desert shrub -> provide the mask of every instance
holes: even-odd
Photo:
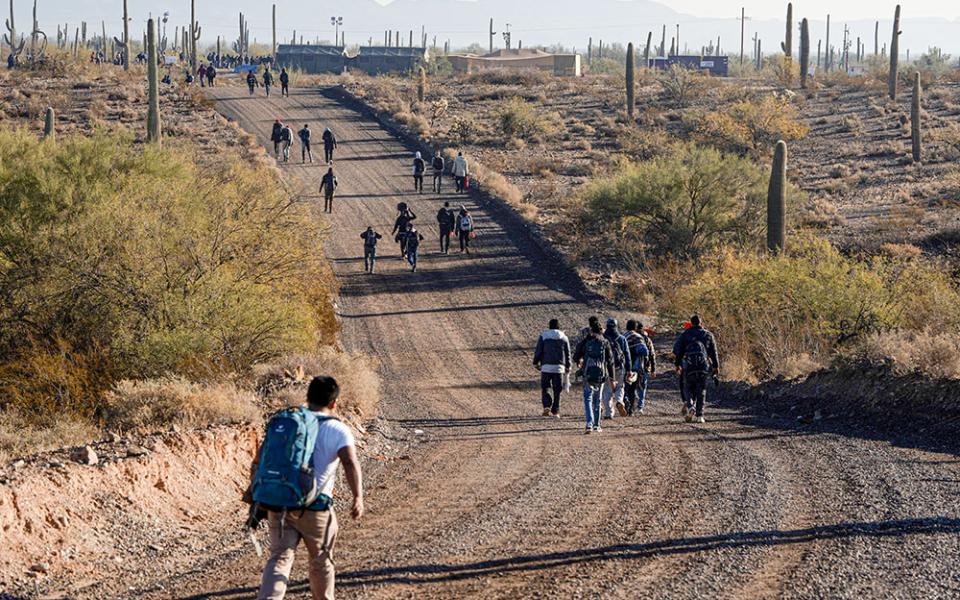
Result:
[[[724,243],[731,243],[739,247],[756,246],[761,237],[768,176],[761,168],[747,159],[723,153],[711,148],[686,144],[677,146],[665,155],[645,162],[627,165],[616,175],[593,183],[584,190],[581,221],[586,227],[613,235],[618,242],[613,246],[633,254],[642,249],[660,255],[698,256]],[[791,199],[798,193],[791,189]]]
[[[773,95],[764,95],[756,99],[740,101],[712,111],[699,113],[691,118],[691,125],[698,136],[723,150],[756,156],[769,154],[772,147],[778,140],[793,141],[804,138],[808,132],[808,127],[799,121],[796,108],[789,100]]]
[[[671,67],[658,75],[657,79],[666,100],[676,107],[684,107],[697,95],[706,89],[709,83],[709,78],[693,70],[687,69],[677,65],[672,65]]]
[[[129,134],[118,133],[63,137],[53,146],[21,131],[0,131],[0,298],[0,352],[5,395],[24,410],[49,411],[45,398],[51,389],[91,390],[72,370],[89,371],[95,387],[102,387],[101,373],[108,380],[239,369],[283,353],[311,349],[319,339],[331,339],[336,327],[330,301],[333,279],[317,250],[322,232],[308,205],[292,200],[269,171],[221,155],[208,164],[195,162],[190,148],[137,147]]]
[[[479,129],[477,123],[470,117],[461,115],[454,118],[449,130],[449,137],[455,142],[461,144],[472,144],[477,142],[479,133]]]
[[[926,87],[942,79],[949,72],[955,68],[951,65],[951,55],[942,53],[941,49],[936,47],[930,47],[914,64],[911,69],[905,69],[902,74],[905,84],[912,85],[913,78],[915,72],[920,72],[922,85]]]
[[[779,55],[770,58],[767,64],[772,79],[777,83],[788,88],[793,86],[800,78],[800,70],[798,61],[784,55]]]
[[[0,463],[4,463],[13,458],[35,452],[83,444],[97,437],[99,430],[88,421],[63,413],[41,425],[35,424],[31,416],[22,414],[13,410],[6,411],[0,410]]]
[[[526,69],[522,70],[493,69],[470,74],[465,79],[466,83],[475,84],[500,85],[508,85],[528,87],[539,86],[547,84],[551,76],[544,72]]]
[[[508,138],[516,137],[526,139],[546,136],[556,131],[557,127],[554,119],[538,111],[530,104],[518,97],[513,97],[500,103],[496,111],[499,128],[503,135]]]
[[[888,366],[897,375],[920,373],[936,379],[960,379],[960,336],[954,331],[939,331],[928,328],[921,331],[913,331],[876,334],[869,337],[862,346],[853,353],[853,359],[870,364]]]
[[[623,59],[619,61],[612,58],[603,57],[605,58],[594,59],[588,68],[590,74],[614,76],[624,78],[625,64]]]

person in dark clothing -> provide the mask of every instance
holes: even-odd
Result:
[[[420,243],[425,238],[416,229],[412,222],[408,222],[406,228],[406,232],[401,234],[404,238],[405,253],[408,261],[412,268],[412,272],[417,272],[418,251]]]
[[[279,78],[281,85],[281,93],[282,97],[284,96],[289,97],[289,75],[285,69],[286,68],[282,68]]]
[[[615,390],[617,383],[612,377],[614,371],[613,356],[613,351],[608,340],[603,335],[603,331],[598,320],[590,320],[590,334],[580,341],[574,354],[573,361],[579,368],[578,372],[582,377],[584,384],[583,392],[587,434],[601,432],[601,389],[604,384],[608,384]]]
[[[248,76],[247,74],[246,80],[248,87],[250,95],[253,95],[255,88],[258,84],[257,78],[253,71],[248,71]]]
[[[321,136],[324,144],[325,162],[329,164],[333,161],[333,157],[334,151],[338,146],[336,138],[333,133],[329,128],[326,128]]]
[[[422,194],[423,192],[423,181],[426,164],[418,150],[413,161],[413,174],[415,191]]]
[[[298,136],[301,142],[301,146],[302,162],[305,163],[308,155],[311,163],[313,162],[310,141],[311,143],[311,132],[308,124],[305,124],[302,129],[298,132]]]
[[[338,185],[332,166],[322,178],[319,191],[324,194],[325,204],[324,212],[332,213],[334,193]]]
[[[441,191],[442,178],[445,166],[445,162],[439,151],[437,151],[432,159],[433,177],[433,189],[438,195]]]
[[[214,87],[215,83],[215,79],[217,75],[216,67],[212,64],[207,67],[206,74],[207,79],[208,83],[208,87]]]
[[[201,85],[201,87],[205,87],[206,71],[206,67],[202,62],[198,69],[197,75]]]
[[[396,218],[392,233],[395,239],[400,244],[400,257],[402,261],[406,255],[406,236],[404,235],[407,230],[407,225],[417,218],[414,212],[408,208],[406,203],[401,202],[397,205],[398,215]]]
[[[534,353],[533,364],[541,373],[540,381],[543,416],[553,416],[559,419],[560,400],[562,391],[571,366],[571,355],[569,339],[560,329],[558,319],[550,319],[547,330],[540,334]]]
[[[603,405],[603,418],[613,418],[614,406],[620,416],[626,416],[627,412],[624,402],[625,383],[631,372],[632,362],[627,341],[619,330],[616,318],[610,317],[607,321],[604,336],[611,344],[613,352],[614,371],[610,377],[618,384],[614,386],[604,386],[601,393]]]
[[[269,97],[271,88],[273,81],[273,76],[270,70],[268,69],[264,71],[263,78],[263,83],[267,97]]]
[[[376,249],[377,243],[383,236],[377,232],[369,225],[366,230],[359,235],[364,241],[364,258],[365,272],[374,273],[376,254]]]
[[[628,416],[643,414],[648,383],[650,378],[655,377],[656,369],[656,360],[655,349],[652,341],[643,329],[643,324],[634,320],[628,320],[624,336],[628,345],[632,362],[631,376],[627,378],[625,398]]]
[[[718,375],[720,366],[715,341],[713,334],[703,327],[699,315],[693,315],[690,320],[692,326],[679,335],[673,349],[677,373],[683,377],[686,399],[684,415],[687,422],[704,423],[703,410],[705,401],[707,384],[711,374]]]
[[[274,145],[275,155],[276,158],[279,159],[280,151],[280,146],[282,131],[284,127],[280,120],[281,119],[276,119],[273,125],[271,134],[271,138],[270,138]]]
[[[456,217],[450,207],[449,202],[444,202],[443,207],[437,212],[437,220],[440,232],[440,252],[447,255],[449,251],[450,238],[455,228],[456,221]]]

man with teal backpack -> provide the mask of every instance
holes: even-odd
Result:
[[[270,555],[263,572],[258,600],[282,600],[285,594],[297,547],[302,539],[308,551],[310,588],[314,599],[334,600],[335,575],[332,553],[338,530],[332,497],[338,466],[343,463],[347,481],[353,495],[352,517],[359,520],[364,511],[361,471],[352,434],[349,428],[333,416],[340,388],[332,377],[316,377],[311,381],[307,393],[307,406],[283,410],[271,418],[256,459],[251,494],[253,502],[252,515],[266,511],[269,525]]]

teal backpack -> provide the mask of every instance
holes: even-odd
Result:
[[[259,461],[252,488],[253,501],[264,506],[279,509],[288,508],[305,508],[311,506],[321,496],[316,484],[312,460],[321,422],[333,418],[319,416],[304,407],[294,407],[277,412],[268,422],[265,438],[260,450]]]

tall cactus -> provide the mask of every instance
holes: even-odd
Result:
[[[192,72],[196,72],[198,64],[197,43],[201,36],[201,32],[202,28],[198,24],[196,20],[195,5],[195,0],[191,0],[191,21],[189,35],[188,34],[189,43],[190,63]]]
[[[147,134],[147,140],[159,145],[161,141],[161,130],[159,104],[158,75],[158,57],[156,43],[156,31],[154,19],[150,18],[147,24],[147,61],[148,95]]]
[[[129,29],[128,6],[127,0],[123,0],[123,40],[114,37],[114,41],[117,47],[121,48],[123,65],[124,70],[129,70],[130,60],[129,62],[130,44]]]
[[[824,48],[825,53],[824,60],[824,71],[829,72],[832,67],[832,49],[830,43],[830,16],[828,13],[826,21],[826,32]]]
[[[665,47],[666,39],[666,25],[662,25],[662,35],[661,42],[658,54],[659,56],[664,57],[666,56],[666,45]]]
[[[488,29],[489,37],[489,52],[492,54],[494,50],[494,38],[496,34],[494,30],[494,21],[492,17],[489,21],[489,31]]]
[[[53,142],[55,141],[55,127],[56,123],[55,112],[52,107],[48,107],[45,114],[44,135],[44,139]]]
[[[767,206],[767,247],[770,252],[777,253],[784,251],[786,238],[786,217],[785,208],[787,184],[786,177],[787,155],[787,147],[785,142],[781,140],[776,145],[768,191]]]
[[[787,10],[785,39],[781,46],[785,56],[789,58],[792,57],[792,48],[793,34],[792,36],[793,10],[792,3],[788,3]]]
[[[801,22],[800,47],[800,67],[801,89],[807,89],[809,68],[810,64],[810,41],[808,20],[804,17]]]
[[[276,23],[276,4],[272,4],[272,60],[275,65],[277,58],[277,46]]]
[[[14,5],[13,0],[10,0],[10,15],[6,22],[6,28],[8,33],[4,35],[4,41],[8,48],[15,62],[24,48],[25,42],[22,35],[18,44],[17,39],[17,35],[14,16]]]
[[[895,12],[890,50],[890,67],[888,77],[888,89],[889,95],[892,100],[896,100],[898,88],[899,44],[899,39],[902,32],[900,30],[900,21],[901,7],[898,3],[895,8]]]
[[[634,46],[631,41],[627,46],[625,72],[626,86],[626,108],[628,116],[632,118],[634,116],[635,104],[635,65]]]
[[[652,31],[649,31],[644,52],[644,68],[649,68],[650,64],[649,62],[651,50],[652,36]]]
[[[921,76],[919,72],[915,72],[913,87],[913,94],[911,106],[911,129],[912,155],[914,162],[921,162],[922,156],[922,144],[921,103],[922,97],[921,80]]]
[[[417,90],[418,102],[423,103],[425,99],[427,86],[427,77],[425,69],[421,66],[419,69],[419,74]]]

